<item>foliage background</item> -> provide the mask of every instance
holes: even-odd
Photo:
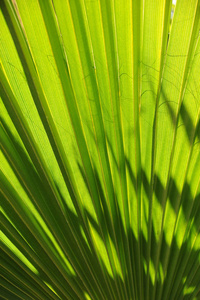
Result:
[[[171,16],[172,2],[167,0],[122,1],[118,0],[15,0],[0,1],[0,98],[0,124],[1,160],[0,183],[1,211],[1,298],[6,299],[157,299],[200,299],[200,157],[199,144],[200,44],[199,40],[200,24],[200,0],[177,0],[172,21]]]

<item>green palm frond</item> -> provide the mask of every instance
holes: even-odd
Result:
[[[163,300],[200,299],[200,109],[200,0],[178,0],[175,6],[168,0],[1,0],[0,5],[0,157],[1,245],[0,298],[11,300],[25,299],[150,300]]]

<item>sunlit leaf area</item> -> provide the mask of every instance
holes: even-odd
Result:
[[[19,300],[200,300],[200,47],[200,0],[0,0],[0,203],[1,207],[0,220],[1,249],[0,254],[0,299]]]

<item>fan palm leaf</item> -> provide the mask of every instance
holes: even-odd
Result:
[[[175,7],[169,0],[140,0],[136,1],[106,0],[2,0],[0,4],[0,110],[0,151],[1,247],[1,298],[6,299],[122,299],[135,300],[200,299],[200,150],[199,146],[200,130],[199,124],[200,116],[200,73],[200,0],[177,0]]]

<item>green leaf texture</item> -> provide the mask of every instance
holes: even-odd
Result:
[[[0,0],[0,7],[0,176],[1,228],[0,273],[1,299],[16,300],[21,299],[46,300],[50,299],[89,300],[200,300],[200,93],[200,0],[178,0],[175,6],[168,0]]]

